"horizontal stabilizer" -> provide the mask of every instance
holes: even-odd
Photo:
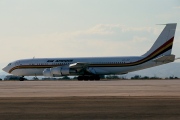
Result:
[[[164,55],[166,56],[161,56],[153,60],[155,62],[173,62],[175,59],[175,55]]]

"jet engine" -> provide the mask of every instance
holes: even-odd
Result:
[[[69,66],[61,66],[63,67],[59,66],[61,67],[56,67],[50,68],[51,74],[59,75],[63,75],[61,76],[65,75],[69,75],[70,74],[70,70]]]
[[[46,68],[45,70],[44,68],[43,75],[43,76],[47,76],[48,77],[53,76],[51,73],[51,72],[50,68]]]
[[[43,74],[44,76],[53,77],[58,77],[63,76],[76,74],[77,72],[78,71],[69,68],[69,66],[57,66],[59,67],[48,68],[44,69]]]

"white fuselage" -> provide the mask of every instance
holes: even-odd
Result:
[[[44,69],[49,68],[68,65],[79,62],[84,62],[89,64],[89,69],[93,68],[94,71],[99,75],[118,74],[125,74],[129,72],[130,72],[147,68],[163,64],[164,63],[159,62],[157,63],[153,61],[148,61],[144,63],[140,64],[127,66],[127,64],[130,64],[140,60],[144,58],[145,57],[139,56],[141,57],[95,57],[89,58],[91,57],[85,58],[50,58],[32,59],[28,59],[18,60],[11,63],[7,67],[2,70],[7,71],[11,74],[21,76],[42,76],[43,74]],[[78,73],[72,73],[69,75],[81,75]]]

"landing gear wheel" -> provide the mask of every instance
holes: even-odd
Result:
[[[100,77],[98,76],[96,76],[94,77],[96,81],[99,81],[100,79]]]
[[[95,80],[94,76],[91,76],[89,77],[90,81],[94,81]]]
[[[89,76],[83,76],[84,80],[87,81],[89,80]]]
[[[83,77],[82,76],[78,76],[77,80],[78,78],[78,81],[82,81],[83,79]]]
[[[100,79],[100,77],[98,76],[93,76],[95,75],[91,76],[79,76],[77,77],[78,81],[82,81],[82,80],[86,81],[90,80],[91,81],[95,81],[93,80],[99,81]]]
[[[24,77],[20,77],[19,79],[20,81],[24,81],[25,80]]]

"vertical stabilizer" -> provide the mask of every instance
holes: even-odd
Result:
[[[177,23],[170,23],[168,24],[164,24],[166,25],[165,27],[157,39],[153,45],[150,49],[151,50],[147,51],[144,55],[141,56],[151,56],[156,57],[160,55],[170,55],[172,50],[173,43],[176,27]]]

